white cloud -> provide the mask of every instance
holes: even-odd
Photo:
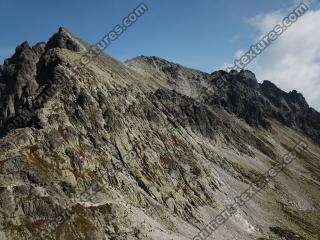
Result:
[[[320,17],[320,10],[310,10],[295,23],[274,42],[256,59],[247,67],[255,72],[257,77],[260,82],[266,79],[272,81],[282,89],[288,91],[295,89],[301,92],[305,97],[310,105],[320,111],[320,31],[319,27]],[[257,29],[260,36],[268,32],[287,15],[290,11],[282,12],[278,11],[257,15],[248,22]],[[237,55],[241,51],[237,51]]]
[[[236,59],[240,59],[245,53],[245,51],[241,49],[240,49],[236,51],[234,55],[235,60]]]
[[[266,33],[268,32],[283,19],[284,16],[282,12],[280,11],[275,11],[265,14],[259,14],[254,17],[247,20],[248,24],[249,24],[256,28],[261,32],[259,33]]]

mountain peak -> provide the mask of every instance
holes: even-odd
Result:
[[[124,62],[127,63],[142,62],[153,65],[171,65],[180,66],[179,64],[172,62],[163,58],[162,58],[155,56],[147,56],[142,55],[135,57]]]
[[[46,50],[48,50],[54,48],[64,48],[72,51],[77,52],[85,51],[86,49],[85,45],[70,32],[65,28],[64,27],[60,27],[57,33],[54,34],[49,40],[46,45]]]

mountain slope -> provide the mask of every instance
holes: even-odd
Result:
[[[262,190],[243,206],[222,226],[212,234],[209,239],[318,239],[319,235],[320,183],[319,113],[309,107],[302,95],[294,91],[287,93],[283,92],[270,82],[258,83],[250,71],[226,73],[222,71],[209,74],[191,69],[154,57],[139,57],[123,63],[101,53],[87,64],[74,70],[73,65],[92,50],[90,46],[62,28],[46,43],[40,43],[31,48],[26,42],[17,48],[15,54],[0,67],[0,129],[1,135],[0,144],[2,152],[0,159],[1,188],[0,193],[0,239],[108,239],[191,239],[239,195],[298,144],[302,142],[307,146],[287,167]]]

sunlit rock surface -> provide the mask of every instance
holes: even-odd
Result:
[[[238,196],[301,141],[308,146],[274,179],[211,235],[208,239],[261,239],[319,239],[320,193],[320,114],[308,106],[303,96],[294,90],[289,93],[284,92],[268,81],[259,84],[251,71],[231,72],[218,71],[210,74],[187,68],[156,57],[138,57],[123,63],[101,53],[85,65],[74,69],[74,65],[92,48],[63,28],[46,43],[39,43],[32,47],[27,43],[18,46],[13,56],[0,66],[0,224],[0,239],[155,239],[190,240]]]

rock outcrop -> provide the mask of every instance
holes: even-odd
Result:
[[[32,47],[25,43],[17,47],[15,54],[0,67],[0,239],[92,239],[191,239],[240,195],[259,179],[286,154],[293,151],[299,143],[303,143],[304,150],[296,153],[291,164],[287,166],[262,189],[244,205],[237,208],[233,215],[219,228],[211,234],[208,239],[319,239],[320,183],[319,113],[308,106],[303,96],[295,91],[285,93],[267,80],[259,84],[253,73],[247,70],[228,73],[222,70],[210,74],[195,70],[155,57],[138,57],[123,63],[103,54],[98,55],[85,65],[74,67],[80,57],[93,50],[90,46],[61,27],[46,43],[39,43]]]

